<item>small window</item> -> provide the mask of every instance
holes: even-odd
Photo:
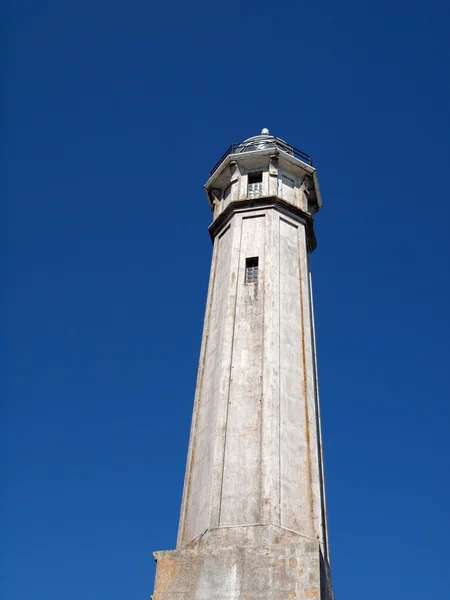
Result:
[[[248,175],[248,182],[249,184],[260,183],[262,182],[262,172],[260,171],[256,172],[250,172]]]
[[[247,284],[254,283],[258,282],[258,257],[246,258],[246,274],[245,281]]]
[[[258,172],[254,172],[248,173],[248,195],[247,193],[248,198],[253,198],[262,195],[262,172],[260,171]]]

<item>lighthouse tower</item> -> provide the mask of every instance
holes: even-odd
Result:
[[[322,203],[316,173],[309,156],[263,129],[261,134],[231,146],[212,170],[205,188],[214,219],[209,230],[214,245],[177,544],[176,550],[155,552],[157,567],[154,600],[265,600],[304,599],[333,600],[330,578],[310,264],[310,254],[317,246],[312,222]]]

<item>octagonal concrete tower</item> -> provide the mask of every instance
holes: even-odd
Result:
[[[291,598],[332,600],[327,534],[310,265],[309,255],[316,247],[312,218],[322,205],[317,176],[309,157],[264,129],[261,134],[231,147],[214,168],[205,187],[214,219],[209,229],[214,246],[176,551],[156,552],[157,570],[154,600],[281,600]]]

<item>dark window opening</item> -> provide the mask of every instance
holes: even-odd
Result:
[[[248,183],[251,184],[258,183],[262,183],[262,171],[257,171],[259,172],[254,172],[248,173]]]
[[[260,171],[258,172],[254,172],[248,173],[248,193],[247,195],[249,199],[263,195],[262,194],[262,172]]]
[[[252,257],[246,259],[246,274],[245,281],[247,284],[252,283],[256,283],[258,280],[258,257]]]

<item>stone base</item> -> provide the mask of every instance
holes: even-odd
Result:
[[[182,548],[172,551],[161,551],[154,554],[157,563],[156,578],[153,600],[286,600],[290,599],[307,600],[334,600],[328,566],[322,555],[319,543],[300,540],[295,543],[254,546],[223,547],[202,543],[190,548]]]

